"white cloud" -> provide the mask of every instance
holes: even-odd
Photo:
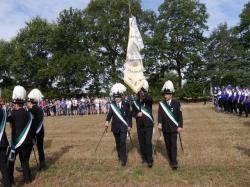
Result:
[[[84,9],[91,0],[20,0],[0,0],[0,39],[9,40],[14,37],[15,37],[19,30],[25,26],[25,22],[29,21],[31,19],[36,16],[39,16],[46,19],[51,22],[57,18],[59,14],[63,9],[67,9],[70,7],[81,9]]]
[[[11,11],[11,4],[10,3],[6,1],[0,0],[0,6],[1,4],[0,9],[0,18],[2,18],[3,17]]]
[[[17,15],[10,14],[8,17],[8,19],[5,19],[1,20],[0,18],[1,25],[3,25],[3,29],[0,30],[0,39],[9,40],[17,34],[20,28],[24,27],[25,23],[25,20],[28,20],[29,18],[28,16],[21,14],[15,14]]]
[[[209,15],[208,22],[209,27],[209,31],[211,31],[215,29],[219,24],[227,22],[226,23],[230,26],[234,26],[238,24],[239,22],[239,15],[241,12],[244,6],[248,1],[249,0],[200,0],[200,2],[205,3],[207,8],[207,11]]]
[[[35,0],[37,1],[31,0],[23,0],[21,1],[17,1],[18,6],[22,7],[23,9],[28,11],[31,15],[38,15],[42,17],[46,17],[49,19],[55,19],[58,15],[59,12],[66,8],[67,9],[70,7],[82,9],[86,7],[90,0]]]

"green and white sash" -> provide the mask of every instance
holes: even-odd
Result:
[[[42,120],[38,127],[36,131],[36,134],[38,134],[41,130],[43,126],[43,120]]]
[[[2,139],[2,138],[5,128],[6,124],[7,116],[6,110],[3,109],[2,112],[3,110],[3,115],[2,120],[0,126],[0,143]]]
[[[177,127],[179,126],[179,125],[174,116],[174,115],[165,104],[161,101],[160,100],[160,105],[166,114]]]
[[[120,120],[128,127],[128,124],[124,119],[120,110],[115,104],[111,103],[111,107],[112,109]]]
[[[153,122],[154,122],[154,121],[151,115],[150,114],[150,113],[146,107],[142,106],[141,105],[141,110],[140,109],[139,104],[135,101],[133,101],[134,104],[138,111],[139,110],[140,111],[145,115]]]
[[[15,150],[16,149],[22,145],[26,138],[30,129],[32,122],[32,115],[29,111],[29,119],[27,124],[18,137],[15,146],[13,142],[12,141],[12,145],[11,148]]]

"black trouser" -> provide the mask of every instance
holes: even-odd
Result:
[[[230,101],[229,100],[225,100],[225,110],[226,112],[230,112]]]
[[[233,104],[232,100],[228,100],[228,111],[231,113],[233,113]]]
[[[222,103],[223,111],[226,111],[226,100],[222,99]]]
[[[37,145],[38,152],[39,158],[39,160],[40,168],[44,168],[45,166],[45,161],[44,146],[44,135],[43,128],[41,133],[40,131],[40,133],[36,135]]]
[[[221,108],[223,108],[223,103],[222,99],[219,99],[218,102],[218,106]]]
[[[125,132],[121,132],[121,131],[117,133],[113,133],[113,134],[115,138],[116,143],[116,147],[119,159],[122,163],[126,163],[127,161],[126,145],[127,131]]]
[[[50,113],[50,108],[48,106],[46,109],[47,116],[48,116],[52,115]]]
[[[141,156],[143,161],[146,161],[148,164],[153,163],[152,152],[152,139],[153,127],[145,128],[146,127],[140,128],[139,129],[137,125],[137,132],[140,148]]]
[[[29,165],[29,161],[32,149],[33,144],[26,144],[22,145],[17,149],[15,153],[16,153],[15,158],[18,153],[20,158],[22,169],[23,167],[23,174],[25,183],[27,183],[31,182],[31,174]],[[15,181],[14,180],[14,175],[13,177],[14,172],[14,168],[15,160],[13,162],[9,161],[9,173],[11,182]]]
[[[11,185],[10,181],[8,168],[7,163],[7,158],[6,153],[7,147],[4,147],[0,148],[0,168],[2,175],[3,183],[4,187],[10,187]]]
[[[163,134],[166,147],[169,160],[170,164],[171,165],[178,164],[177,159],[177,132],[169,132],[163,131]]]
[[[248,104],[250,103],[242,103],[244,104],[240,103],[239,106],[239,114],[241,117],[243,110],[245,113],[246,117],[248,117],[248,112],[249,114],[248,108]]]
[[[237,101],[236,98],[233,102],[233,110],[237,115]]]

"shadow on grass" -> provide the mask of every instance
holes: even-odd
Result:
[[[130,137],[127,137],[126,143],[127,153],[129,153],[131,151],[136,147],[138,149],[139,149],[138,146],[138,142],[137,137],[135,133],[131,134],[131,140]],[[112,154],[116,152],[116,145],[115,145],[112,150],[111,152]]]
[[[65,153],[70,152],[68,151],[74,147],[73,145],[69,145],[67,146],[61,147],[60,149],[52,154],[52,156],[48,157],[47,157],[46,161],[47,159],[47,166],[48,168],[56,163],[58,159],[59,160]]]
[[[44,149],[50,148],[52,144],[52,139],[47,139],[49,140],[45,140],[44,143]]]
[[[249,157],[250,157],[250,149],[245,148],[240,146],[236,146],[237,149],[241,151],[241,152]]]
[[[168,158],[166,149],[165,144],[162,136],[162,140],[154,140],[152,139],[153,154],[153,158],[154,156],[156,160],[156,158],[158,153],[161,154],[169,163],[169,158]],[[136,148],[138,154],[141,155],[139,143],[137,135],[137,133],[134,133],[132,136],[133,145],[132,146],[130,141],[131,140],[127,141],[127,152],[129,152],[134,148]],[[116,150],[114,146],[113,152],[114,151]]]
[[[250,127],[250,121],[246,121],[248,122],[244,122],[244,125]]]
[[[52,156],[47,158],[46,157],[47,165],[47,169],[55,163],[58,159],[70,150],[73,146],[72,145],[70,146],[66,146],[62,147],[59,151],[54,152]],[[31,167],[30,167],[32,178],[32,180],[34,180],[39,172],[42,172],[39,169],[39,167],[36,162],[36,164]],[[23,186],[25,184],[23,180],[23,176],[20,172],[21,175],[17,176],[15,180],[16,184],[15,186],[20,187],[18,186]],[[31,154],[34,154],[34,151],[35,149],[35,154],[36,156],[38,162],[39,160],[38,154],[37,152],[37,148],[36,148],[33,150],[32,150]],[[47,144],[47,146],[51,146],[52,140],[47,140],[49,141],[45,141],[45,148]]]
[[[158,153],[161,154],[169,163],[169,159],[167,155],[167,152],[164,140],[163,141],[163,136],[161,141],[160,139],[159,141],[159,139],[156,141],[154,141],[154,146],[153,144],[154,152],[155,153],[153,153],[156,158]]]
[[[36,164],[30,167],[32,178],[32,180],[34,180],[36,176],[40,170],[39,171],[39,166],[37,164],[36,162]],[[14,186],[23,186],[25,184],[23,180],[23,176],[21,172],[20,175],[16,177],[16,181],[15,179],[16,185]],[[53,140],[45,140],[44,145],[45,149],[51,147],[52,141]],[[32,149],[31,155],[34,155],[34,151],[35,151],[35,155],[38,162],[39,160],[38,154],[37,149],[37,148],[35,145],[34,150]]]
[[[139,149],[138,142],[137,134],[136,133],[132,133],[134,134],[131,134],[131,140],[128,136],[128,139],[126,143],[127,145],[127,152],[128,154],[131,150],[132,152],[132,149],[136,148],[138,152]]]
[[[53,165],[54,165],[56,161],[66,153],[69,152],[70,149],[74,147],[71,144],[70,146],[66,146],[62,147],[57,151],[52,154],[52,156],[46,158],[47,166],[46,170],[47,169]],[[32,180],[34,180],[39,172],[41,172],[36,164],[31,167],[30,166],[32,176]],[[15,186],[23,186],[24,184],[24,182],[22,180],[22,175],[17,177],[16,184]],[[46,146],[50,147],[52,142],[52,140],[48,140],[46,141],[45,142],[45,148]],[[35,149],[36,155],[37,160],[39,160],[38,153],[37,154],[37,149]],[[33,149],[31,154],[34,154]]]

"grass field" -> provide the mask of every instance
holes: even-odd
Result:
[[[159,142],[157,149],[157,154],[154,158],[154,165],[151,170],[142,164],[138,153],[138,146],[136,132],[135,128],[132,129],[132,138],[135,145],[133,148],[128,140],[128,162],[126,167],[122,168],[118,162],[113,135],[110,131],[104,138],[97,152],[94,152],[96,146],[103,131],[103,126],[105,119],[105,115],[66,117],[45,117],[45,124],[46,128],[45,145],[46,156],[48,167],[47,171],[40,172],[37,171],[33,153],[32,152],[31,162],[33,181],[29,186],[69,186],[73,187],[78,186],[163,186],[193,186],[197,187],[202,186],[250,186],[250,118],[246,118],[228,114],[220,113],[216,113],[211,105],[198,104],[182,104],[184,119],[184,130],[182,133],[182,138],[184,149],[184,155],[179,148],[178,155],[180,166],[177,171],[172,171],[167,162],[164,142]],[[18,187],[21,175],[16,172],[15,175]],[[158,136],[157,130],[153,137],[153,144]],[[154,105],[154,115],[158,106]]]

